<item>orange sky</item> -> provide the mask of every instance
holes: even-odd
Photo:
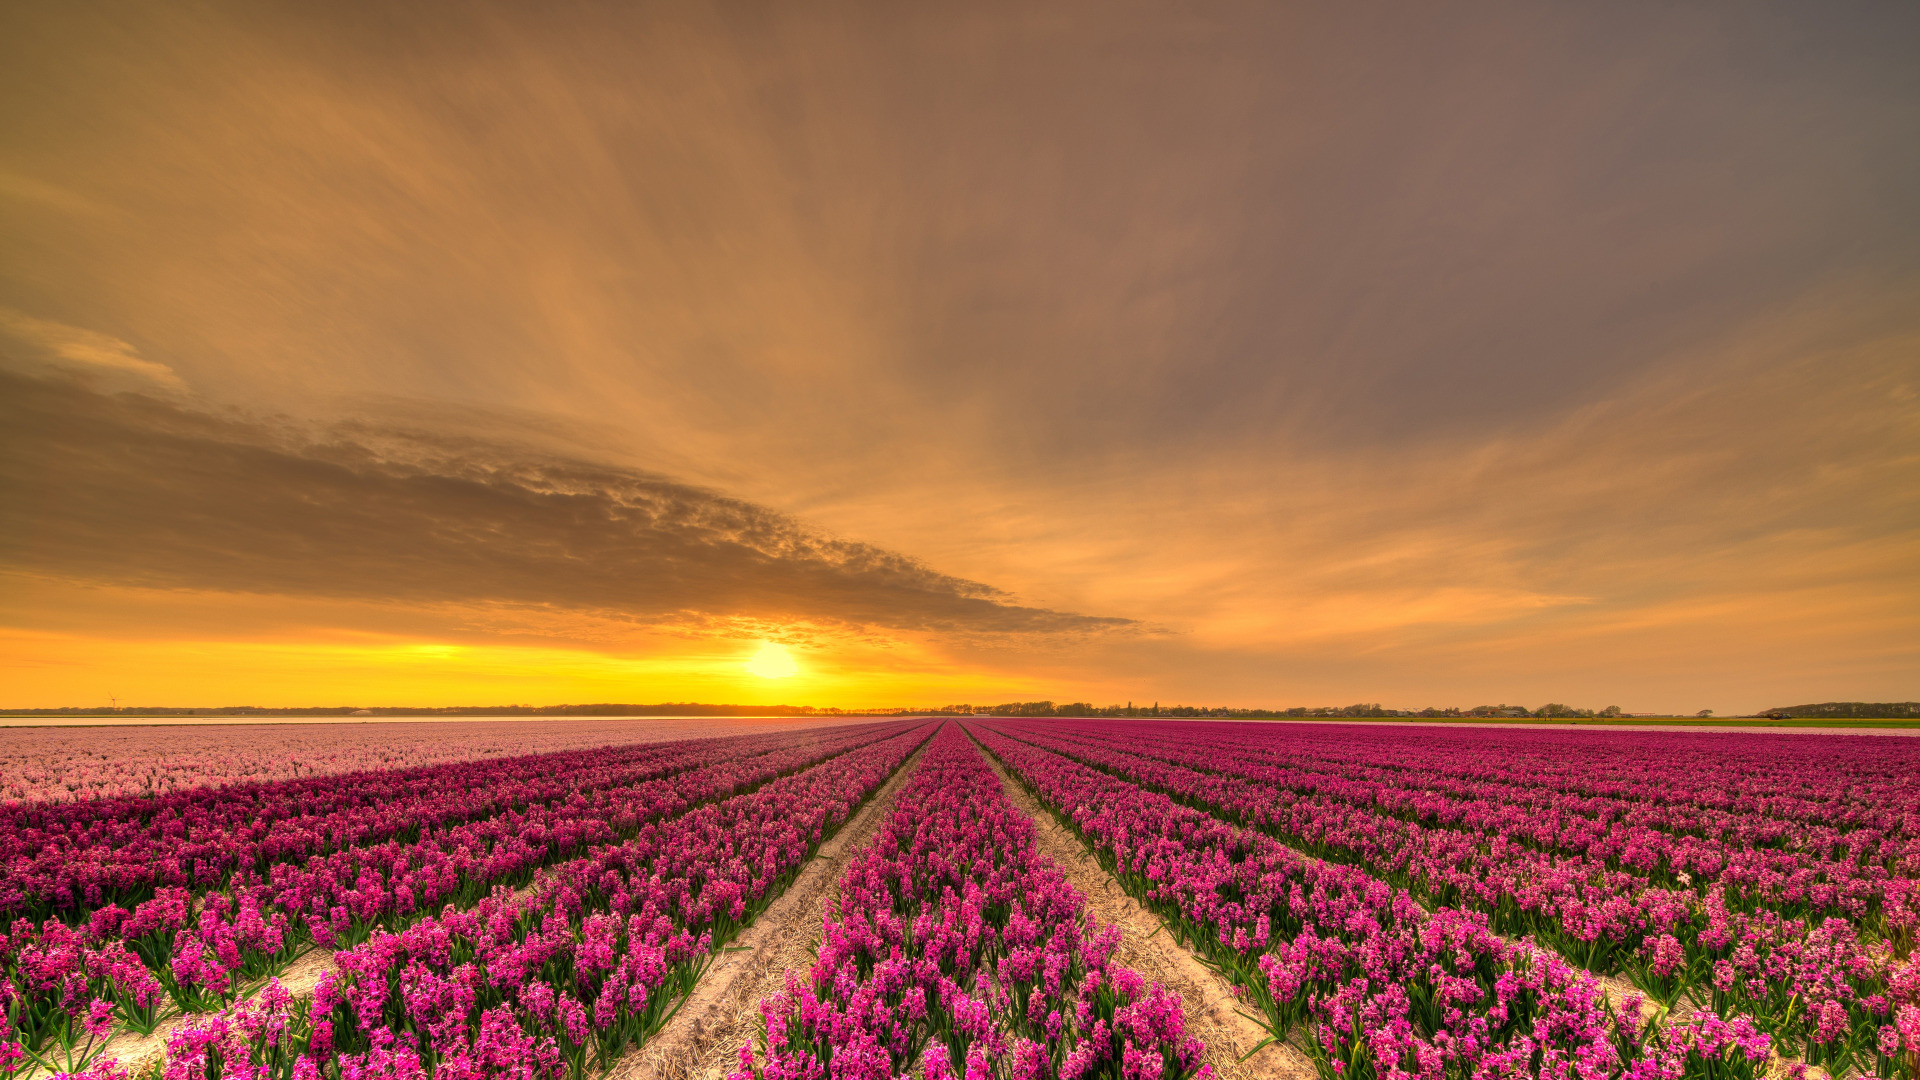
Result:
[[[829,5],[790,10],[701,5],[102,5],[0,13],[0,702],[0,706],[720,701],[860,706],[1046,698],[1248,705],[1546,703],[1726,713],[1805,701],[1920,697],[1920,151],[1915,9],[1469,5],[1373,12],[1273,5]],[[767,679],[748,666],[774,641],[795,673]]]

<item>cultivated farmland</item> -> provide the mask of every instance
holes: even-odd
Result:
[[[0,805],[0,909],[6,917],[0,1079],[44,1075],[283,1078],[696,1076],[1053,1078],[1194,1076],[1732,1078],[1801,1073],[1914,1078],[1920,1035],[1920,971],[1911,960],[1920,869],[1920,755],[1908,739],[969,718],[915,719],[658,743],[553,731],[554,750],[463,759],[441,747],[349,746],[342,760],[383,766],[340,772],[318,751],[296,771],[249,780],[216,770],[189,784],[195,761],[123,761],[101,797],[62,788]],[[848,825],[854,845],[827,862],[820,848]]]

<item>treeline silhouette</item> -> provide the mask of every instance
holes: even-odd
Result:
[[[1085,702],[1058,704],[1048,700],[983,706],[953,705],[930,711],[948,715],[978,714],[1011,717],[1153,717],[1317,718],[1478,717],[1604,718],[1625,716],[1619,706],[1608,706],[1599,710],[1573,708],[1552,702],[1537,709],[1506,705],[1480,705],[1466,710],[1458,707],[1397,710],[1383,708],[1379,703],[1280,709],[1217,707],[1181,705],[1163,706],[1156,702],[1147,707],[1133,704],[1098,706]]]
[[[1889,719],[1913,717],[1920,717],[1920,702],[1893,703],[1831,702],[1781,707],[1765,710],[1761,715],[1771,718],[1884,718]]]

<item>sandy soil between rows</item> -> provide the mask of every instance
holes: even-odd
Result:
[[[1183,948],[1155,914],[1143,907],[1103,868],[1079,837],[1065,827],[988,753],[980,751],[1001,780],[1009,798],[1035,821],[1038,847],[1063,870],[1101,923],[1120,926],[1124,937],[1115,957],[1122,963],[1181,996],[1189,1032],[1207,1044],[1205,1060],[1223,1080],[1274,1077],[1289,1080],[1312,1080],[1317,1074],[1311,1062],[1293,1045],[1269,1044],[1242,1063],[1239,1059],[1268,1037],[1266,1029],[1245,1014],[1231,984],[1214,973]]]
[[[1018,783],[1010,779],[1002,766],[991,754],[986,754],[987,759],[1008,786],[1009,793],[1041,824],[1044,833],[1056,833],[1076,850],[1083,853],[1093,872],[1110,884],[1114,893],[1125,898],[1127,905],[1140,912],[1148,926],[1157,928],[1160,924],[1155,916],[1141,908],[1099,865],[1075,835],[1065,828]],[[1616,1010],[1620,1010],[1626,997],[1639,992],[1624,977],[1594,973],[1594,977],[1599,981],[1608,1001]],[[1228,988],[1228,1005],[1234,1004],[1229,984],[1193,959],[1190,955],[1171,942],[1171,933],[1162,936],[1169,940],[1171,947],[1187,960],[1214,985]],[[1695,1006],[1683,998],[1661,1020],[1661,1024],[1671,1024],[1692,1018],[1698,1012]],[[1773,1075],[1784,1075],[1787,1066],[1798,1061],[1797,1057],[1784,1059],[1775,1051],[1768,1069]],[[1303,1072],[1297,1075],[1314,1076],[1313,1066],[1303,1055],[1291,1047],[1287,1047]],[[1656,1014],[1658,1008],[1653,1002],[1643,1002],[1639,1012],[1643,1022]],[[1326,862],[1317,856],[1288,844],[1303,859],[1318,863]],[[1067,859],[1046,846],[1043,835],[1043,848],[1064,867],[1070,866]],[[1250,1060],[1249,1064],[1259,1065],[1264,1057],[1276,1048],[1270,1048]],[[1265,1031],[1237,1014],[1234,1019],[1256,1031]],[[1212,1047],[1214,1040],[1196,1027],[1195,1032]],[[1092,895],[1092,891],[1070,872],[1076,885]],[[1816,1067],[1809,1070],[1810,1075],[1818,1079],[1826,1074]],[[1295,1075],[1290,1073],[1261,1071],[1250,1075]],[[1216,1062],[1216,1069],[1224,1077],[1235,1075],[1224,1069]],[[1249,1048],[1260,1040],[1255,1038],[1244,1045]],[[1131,965],[1144,972],[1151,974],[1145,966]],[[1133,929],[1124,922],[1131,940]],[[1161,980],[1165,985],[1174,986],[1170,981]],[[1187,993],[1182,989],[1183,1000],[1187,1000]],[[1102,912],[1102,920],[1108,917]],[[1276,842],[1287,843],[1276,838]]]
[[[762,1030],[759,1001],[784,988],[788,970],[803,973],[812,967],[828,910],[838,901],[838,885],[846,855],[865,846],[889,813],[907,779],[917,767],[931,739],[911,756],[854,817],[819,850],[785,892],[733,942],[733,951],[723,952],[667,1024],[645,1045],[627,1054],[610,1072],[607,1080],[713,1080],[737,1069],[739,1047],[757,1042]]]
[[[119,1061],[137,1075],[143,1068],[164,1056],[167,1037],[186,1025],[212,1014],[195,1013],[175,1016],[160,1023],[151,1035],[143,1036],[123,1030],[115,1035],[102,1056],[106,1060]],[[278,977],[282,986],[296,997],[311,994],[325,972],[335,969],[331,951],[310,949],[294,959]],[[28,1080],[39,1074],[28,1074]]]
[[[789,888],[719,958],[667,1025],[646,1045],[628,1054],[608,1075],[607,1080],[718,1080],[737,1067],[737,1050],[761,1035],[760,1000],[784,988],[787,971],[803,972],[813,964],[824,921],[839,897],[838,881],[847,854],[865,846],[891,810],[904,783],[918,765],[928,742],[915,752],[848,824],[823,846]],[[1182,996],[1189,1032],[1207,1044],[1206,1059],[1222,1080],[1273,1077],[1289,1080],[1313,1080],[1317,1072],[1304,1054],[1293,1045],[1269,1045],[1242,1063],[1238,1059],[1266,1038],[1266,1030],[1245,1015],[1232,986],[1179,945],[1169,929],[1107,873],[1084,844],[1004,769],[992,754],[980,751],[1013,802],[1035,822],[1038,847],[1065,872],[1101,923],[1121,926],[1124,935],[1116,959]],[[202,1014],[167,1019],[149,1037],[121,1031],[103,1055],[135,1072],[164,1056],[166,1037]],[[336,969],[331,950],[312,949],[295,959],[278,979],[295,998],[312,993],[325,973]],[[1622,977],[1598,976],[1615,1008],[1634,989]],[[1670,1023],[1693,1015],[1695,1008],[1681,1001],[1666,1019]],[[1775,1054],[1767,1072],[1781,1077],[1788,1063]],[[1816,1067],[1808,1072],[1818,1080],[1826,1074]]]
[[[806,887],[809,875],[822,876],[817,868],[825,858],[828,868],[824,876],[829,885],[837,884],[838,866],[831,861],[847,850],[850,839],[864,845],[885,813],[874,814],[883,800],[889,807],[903,779],[918,762],[924,746],[901,767],[876,796],[828,843],[784,895],[755,922],[755,928],[768,924],[791,898]],[[212,1014],[175,1015],[159,1024],[151,1035],[143,1036],[123,1030],[116,1034],[101,1057],[124,1064],[137,1076],[148,1065],[164,1058],[167,1038],[184,1026]],[[676,1017],[647,1047],[630,1054],[612,1073],[622,1078],[652,1074],[632,1073],[629,1064],[637,1058],[648,1060],[647,1049],[658,1046],[664,1051],[677,1026],[687,1020],[702,997],[724,973],[737,967],[736,958],[748,955],[743,952],[723,953]],[[337,970],[332,950],[312,948],[294,959],[278,980],[296,998],[311,995],[327,972]],[[811,927],[800,925],[805,962],[792,964],[798,969],[810,966],[813,946],[818,942],[820,919],[816,916]],[[734,1041],[723,1056],[727,1065],[716,1075],[723,1076],[734,1067],[732,1052],[758,1029],[749,1023],[748,1035]],[[750,1021],[758,1022],[758,992],[747,1002]],[[753,928],[735,942],[736,946],[754,946]],[[516,900],[532,894],[532,884],[512,891]],[[785,979],[781,968],[767,992],[778,989]],[[692,1076],[696,1073],[665,1072],[658,1076]],[[37,1080],[38,1070],[27,1074],[22,1080]]]

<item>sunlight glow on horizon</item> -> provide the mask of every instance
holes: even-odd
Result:
[[[1047,683],[1032,677],[1014,677],[909,644],[879,650],[854,644],[808,650],[808,664],[793,663],[792,678],[768,678],[746,668],[758,656],[735,645],[662,639],[630,643],[618,651],[516,643],[454,642],[331,633],[322,641],[295,632],[243,641],[204,637],[105,639],[94,636],[0,627],[0,709],[104,705],[112,693],[124,704],[171,707],[392,705],[399,706],[696,702],[857,708],[943,705],[951,702],[1025,700],[1049,696]]]
[[[0,708],[709,704],[851,710],[1026,702],[1420,709],[1499,703],[1749,715],[1795,702],[1914,700],[1920,686],[1920,200],[1920,156],[1900,149],[1920,125],[1920,4],[1870,5],[1830,16],[1735,5],[1413,6],[1391,22],[1342,4],[1121,9],[1080,0],[1035,17],[958,5],[770,9],[749,20],[669,5],[488,6],[18,5],[0,19],[0,66],[18,87],[0,180],[0,480]]]
[[[785,679],[799,674],[799,667],[785,646],[771,642],[764,642],[758,652],[745,664],[746,670],[753,674],[766,679]]]

